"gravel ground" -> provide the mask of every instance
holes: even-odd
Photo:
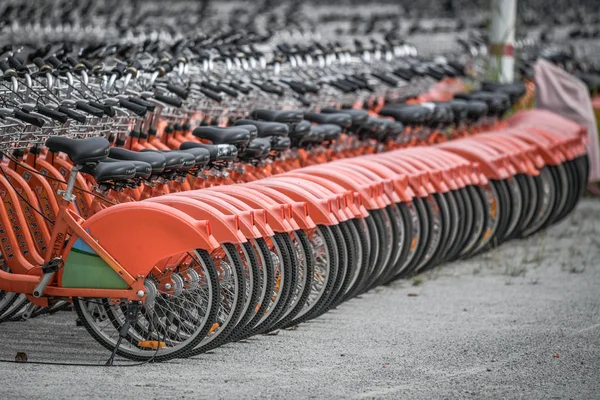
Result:
[[[196,358],[155,365],[121,368],[54,366],[0,363],[0,399],[157,398],[405,398],[418,399],[459,398],[596,399],[600,394],[600,200],[585,199],[571,216],[560,224],[528,240],[511,242],[490,253],[436,269],[412,280],[377,289],[291,331],[282,331],[276,336],[263,336],[228,345]],[[27,352],[30,361],[103,362],[108,356],[81,328],[75,327],[74,315],[65,312],[28,321],[0,325],[0,359],[13,359],[17,351]]]

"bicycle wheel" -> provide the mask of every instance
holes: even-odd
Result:
[[[350,228],[352,225],[352,220],[349,221],[345,221],[339,224],[340,231],[346,250],[346,260],[347,270],[338,292],[332,301],[330,308],[337,307],[342,302],[350,287],[350,286],[356,279],[359,267],[357,253],[358,244],[359,238],[354,235],[354,231]]]
[[[220,248],[215,251],[210,255],[213,261],[218,274],[219,284],[219,310],[214,325],[206,336],[200,343],[189,355],[195,355],[215,348],[227,342],[229,337],[234,331],[241,316],[245,311],[244,292],[246,288],[244,280],[244,275],[242,263],[239,253],[239,249],[231,243],[223,243]]]
[[[338,255],[331,230],[329,226],[319,225],[306,233],[312,249],[314,269],[314,273],[310,293],[303,307],[297,315],[287,326],[292,326],[313,318],[317,311],[321,309],[328,300],[333,290],[336,279],[338,266]]]
[[[415,271],[416,267],[420,264],[423,259],[432,239],[430,233],[432,229],[432,222],[431,211],[427,202],[426,198],[415,197],[413,200],[415,214],[412,215],[413,219],[416,217],[418,221],[419,240],[415,243],[411,243],[411,247],[415,248],[412,259],[403,270],[401,274],[397,275],[397,278],[409,276]]]
[[[472,256],[484,250],[488,246],[495,236],[501,221],[501,211],[499,205],[500,200],[494,185],[489,184],[473,187],[477,196],[482,202],[485,215],[485,222],[481,235],[477,240],[471,252],[464,255],[466,256]]]
[[[4,321],[3,314],[10,309],[19,296],[19,294],[11,292],[7,292],[3,290],[0,290],[0,322]],[[1,267],[3,271],[10,272],[10,269],[5,265]]]
[[[548,167],[544,167],[540,172],[540,174],[534,178],[538,195],[538,199],[539,205],[538,210],[532,222],[528,228],[523,231],[522,237],[527,237],[540,230],[545,224],[551,216],[556,198],[555,191],[556,191],[554,181]]]
[[[349,260],[350,255],[346,243],[346,239],[342,231],[341,224],[330,226],[330,229],[337,254],[338,265],[337,268],[337,273],[331,293],[326,302],[322,304],[320,309],[315,311],[313,318],[317,317],[328,311],[332,307],[334,303],[342,293],[342,288],[346,280],[349,273],[349,262],[353,260]]]
[[[301,230],[293,231],[292,237],[293,245],[296,258],[298,262],[298,281],[292,295],[292,300],[289,306],[290,310],[274,327],[276,329],[290,326],[290,322],[299,314],[304,307],[311,293],[314,276],[314,267],[313,250],[308,237],[305,232]]]
[[[361,289],[368,269],[369,249],[368,237],[366,231],[367,228],[363,219],[353,219],[348,228],[352,231],[352,235],[356,238],[356,266],[357,264],[356,272],[353,276],[348,286],[348,289],[342,301],[345,301],[355,296]]]
[[[17,294],[13,301],[12,301],[10,306],[7,307],[5,312],[0,316],[0,322],[8,321],[13,319],[16,314],[24,312],[25,308],[29,302],[27,299],[26,295],[22,294]]]
[[[273,324],[278,321],[282,314],[286,310],[290,300],[290,293],[296,278],[292,266],[291,255],[289,254],[287,241],[290,240],[288,235],[283,233],[275,233],[275,235],[266,241],[273,264],[274,280],[274,289],[270,297],[270,301],[269,306],[256,325],[247,334],[252,335],[268,332]]]
[[[472,207],[473,213],[473,219],[470,233],[457,257],[461,258],[467,257],[480,241],[481,241],[489,221],[488,215],[484,207],[483,195],[480,195],[477,187],[469,186],[467,188],[466,195]]]
[[[125,340],[121,341],[116,353],[121,356],[132,360],[143,361],[163,361],[177,357],[187,357],[205,337],[215,321],[219,307],[219,277],[213,261],[206,251],[198,250],[189,253],[178,264],[174,271],[165,270],[159,275],[153,274],[146,279],[145,284],[147,299],[129,328]],[[82,324],[95,340],[109,350],[113,351],[118,342],[119,332],[125,325],[127,319],[126,306],[119,304],[111,304],[108,299],[74,298],[73,303],[76,312]]]
[[[253,248],[259,268],[260,290],[257,302],[252,316],[245,327],[236,330],[236,334],[232,336],[231,340],[236,341],[248,337],[252,329],[263,317],[271,304],[271,299],[274,292],[274,279],[275,274],[273,264],[273,258],[264,238],[258,238],[249,240]]]
[[[445,221],[443,217],[444,209],[447,213],[447,206],[444,208],[444,201],[441,206],[434,196],[429,195],[423,203],[427,212],[430,227],[429,232],[429,238],[428,245],[424,252],[419,264],[414,269],[413,273],[417,273],[430,264],[432,264],[436,261],[434,257],[441,247],[445,224],[447,224],[447,218]]]

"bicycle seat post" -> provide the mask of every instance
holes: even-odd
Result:
[[[75,199],[75,194],[74,196],[73,191],[75,184],[77,175],[81,167],[78,165],[73,165],[73,166],[69,175],[69,178],[67,182],[67,187],[65,191],[59,191],[59,194],[62,194],[62,197],[65,201],[73,203]]]

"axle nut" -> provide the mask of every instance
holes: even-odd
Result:
[[[137,292],[137,296],[141,298],[143,298],[145,294],[146,293],[142,290],[140,290]]]

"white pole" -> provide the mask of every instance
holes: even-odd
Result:
[[[517,0],[492,0],[490,38],[490,68],[492,72],[492,77],[501,82],[512,82],[514,77],[514,67],[515,69],[514,54],[515,26],[516,18]]]

